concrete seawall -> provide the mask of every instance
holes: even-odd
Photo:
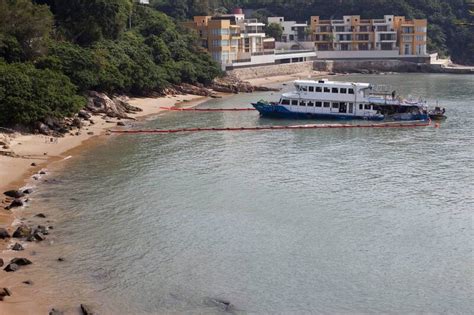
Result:
[[[234,76],[242,80],[246,80],[251,79],[285,75],[290,75],[294,74],[307,72],[309,73],[313,71],[314,67],[314,61],[309,61],[305,62],[283,64],[273,65],[269,65],[254,67],[250,67],[234,69],[226,72],[230,75]]]
[[[426,73],[441,73],[464,74],[474,74],[474,67],[447,67],[437,64],[418,63],[399,60],[392,60],[330,60],[314,61],[314,69],[320,71],[325,71],[341,73],[347,72],[351,73],[370,72],[406,72],[411,73],[415,72]]]
[[[319,71],[339,73],[362,73],[385,72],[418,73],[439,73],[462,74],[474,74],[474,67],[466,67],[456,66],[448,67],[437,64],[418,63],[393,59],[386,59],[382,60],[320,60],[296,63],[272,65],[268,65],[253,67],[240,68],[227,71],[229,75],[234,76],[242,80],[270,77],[275,76],[290,75],[302,73],[309,73],[313,70]]]

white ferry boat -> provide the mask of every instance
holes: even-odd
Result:
[[[391,90],[388,86],[377,86],[366,83],[338,82],[322,79],[317,81],[311,80],[298,80],[294,82],[296,90],[292,92],[283,94],[278,102],[271,102],[261,101],[251,104],[264,116],[285,118],[347,119],[384,120],[425,120],[429,119],[426,102],[419,100],[407,100],[396,96],[396,92]]]

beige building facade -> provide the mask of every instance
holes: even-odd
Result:
[[[401,16],[386,15],[383,19],[363,19],[359,16],[345,16],[339,20],[323,20],[318,16],[311,16],[310,29],[311,39],[314,43],[315,50],[323,52],[326,51],[385,51],[395,53],[401,56],[427,56],[426,46],[427,40],[427,20],[423,19],[408,20]],[[355,52],[353,56],[358,56]]]

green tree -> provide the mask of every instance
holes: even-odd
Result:
[[[271,23],[266,27],[266,29],[265,31],[267,35],[274,38],[278,41],[280,41],[283,34],[283,27],[279,24],[275,23]]]
[[[53,17],[47,6],[34,4],[29,0],[0,0],[0,44],[3,48],[3,53],[7,54],[6,59],[16,61],[16,59],[32,59],[45,53],[45,45],[52,31]],[[21,54],[17,49],[21,47]]]
[[[83,97],[76,95],[76,88],[65,75],[49,70],[41,70],[37,69],[31,64],[0,64],[0,125],[30,124],[48,117],[62,117],[72,115],[85,105],[85,100]]]
[[[132,4],[130,0],[55,0],[55,12],[58,23],[62,32],[71,40],[82,45],[88,45],[100,39],[116,39],[126,27]]]

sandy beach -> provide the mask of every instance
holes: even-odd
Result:
[[[116,126],[119,120],[110,118],[103,119],[101,114],[92,118],[95,123],[83,127],[79,135],[66,135],[60,138],[53,138],[41,135],[23,134],[14,134],[11,138],[9,149],[15,153],[17,157],[0,156],[0,192],[25,187],[34,181],[33,177],[41,171],[50,168],[58,169],[67,166],[66,160],[72,159],[90,146],[105,142],[112,136],[106,134],[108,129],[121,128]],[[9,288],[14,294],[0,303],[0,314],[29,314],[48,313],[51,309],[53,301],[41,300],[36,296],[41,288],[34,286],[27,286],[22,282],[28,277],[36,278],[41,271],[41,261],[35,261],[31,250],[18,252],[9,249],[15,242],[14,238],[4,241],[0,240],[1,256],[5,263],[4,267],[13,257],[26,257],[34,262],[33,268],[11,273],[5,273],[2,279],[1,287]],[[155,98],[131,98],[128,103],[139,108],[143,111],[128,116],[138,121],[147,119],[167,112],[160,107],[179,106],[185,108],[196,106],[208,100],[210,98],[188,94]],[[24,212],[19,208],[8,211],[3,209],[11,200],[2,195],[0,215],[0,228],[5,228],[12,234],[16,227],[24,217]],[[327,75],[324,73],[308,72],[299,74],[263,78],[247,80],[253,85],[269,85],[299,79],[304,79]],[[28,249],[34,249],[40,244],[28,243]],[[74,310],[66,310],[66,314],[76,314]],[[34,222],[34,218],[26,218]],[[128,120],[120,120],[126,123]]]
[[[27,186],[29,182],[35,181],[31,177],[54,164],[72,159],[82,148],[86,148],[88,144],[100,143],[108,140],[107,129],[117,128],[118,119],[108,118],[103,120],[100,114],[92,118],[95,123],[88,126],[84,126],[79,135],[66,135],[60,138],[53,138],[42,135],[24,134],[15,134],[11,136],[10,148],[18,157],[0,156],[0,189],[1,193],[0,228],[5,228],[12,234],[16,225],[20,223],[19,219],[23,217],[22,210],[13,209],[9,211],[4,209],[8,201],[3,192],[12,189],[16,189]],[[36,300],[34,292],[40,288],[32,290],[23,284],[25,273],[13,272],[2,275],[1,287],[9,288],[13,294],[0,303],[0,314],[28,314],[49,313],[48,303]],[[158,98],[131,98],[128,103],[139,108],[143,111],[128,115],[137,121],[148,119],[166,112],[162,107],[179,106],[185,108],[196,106],[208,100],[210,98],[194,95],[178,95]],[[30,251],[15,252],[9,249],[15,242],[14,238],[7,240],[0,240],[1,257],[4,261],[4,267],[13,257],[25,257],[35,262]],[[35,244],[29,244],[29,248],[35,248]],[[126,123],[128,120],[120,120]]]

